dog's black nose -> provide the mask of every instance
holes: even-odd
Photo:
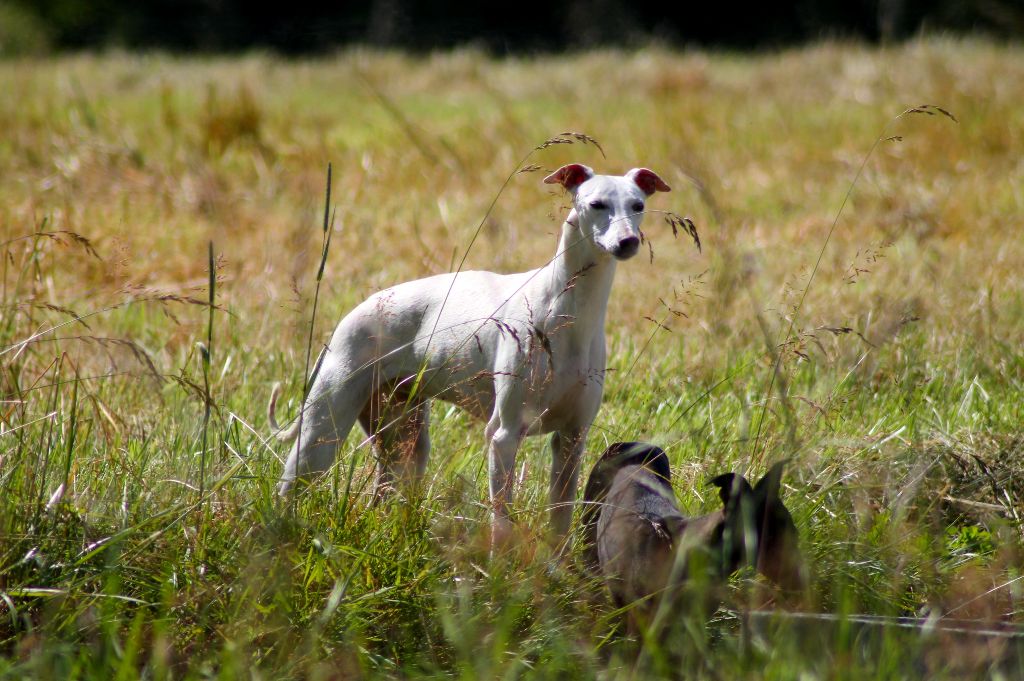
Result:
[[[640,242],[639,237],[631,236],[620,241],[613,251],[613,255],[618,258],[623,259],[631,257],[636,254],[639,248]]]

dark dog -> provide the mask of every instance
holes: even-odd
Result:
[[[630,611],[632,625],[652,614],[660,599],[688,582],[719,583],[740,568],[751,566],[785,589],[801,589],[804,579],[796,527],[778,495],[783,463],[776,463],[753,488],[741,475],[726,472],[710,481],[718,488],[724,509],[699,517],[686,517],[680,512],[672,489],[667,454],[657,446],[641,443],[614,443],[604,453],[592,471],[585,490],[582,520],[586,563],[605,579],[617,608],[639,601]]]

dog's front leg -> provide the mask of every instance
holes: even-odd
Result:
[[[567,537],[574,506],[580,462],[588,429],[574,429],[554,432],[551,438],[552,464],[549,493],[550,513],[554,539],[559,552],[566,552],[569,547]]]
[[[511,522],[509,518],[509,507],[514,495],[514,470],[517,451],[522,438],[522,434],[499,425],[490,439],[488,457],[490,499],[492,507],[492,535],[491,540],[492,552],[497,548],[507,544],[511,536]]]
[[[514,471],[517,451],[525,433],[524,429],[518,416],[518,410],[504,408],[500,400],[485,430],[488,443],[488,465],[490,498],[492,509],[492,525],[491,548],[492,553],[510,541],[512,528],[509,516],[509,507],[514,495]]]

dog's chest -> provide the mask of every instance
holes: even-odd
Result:
[[[550,362],[546,357],[543,363],[534,364],[534,373],[524,393],[524,409],[527,422],[539,422],[540,428],[531,429],[539,432],[548,432],[575,423],[589,421],[599,405],[603,388],[603,372],[594,370],[590,356],[566,356],[562,364],[558,364],[558,354]]]

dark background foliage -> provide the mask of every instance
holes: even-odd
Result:
[[[175,51],[235,51],[261,47],[287,54],[317,53],[354,43],[422,50],[472,44],[499,54],[557,50],[605,45],[634,45],[655,40],[673,45],[743,49],[784,46],[822,38],[836,37],[885,42],[928,32],[982,33],[1006,39],[1024,36],[1024,0],[799,0],[787,3],[705,2],[700,3],[615,0],[572,0],[563,3],[526,0],[510,3],[483,3],[466,0],[384,0],[324,3],[305,0],[266,4],[234,0],[6,0],[5,4],[45,33],[47,44],[60,50],[109,46],[168,49]]]

